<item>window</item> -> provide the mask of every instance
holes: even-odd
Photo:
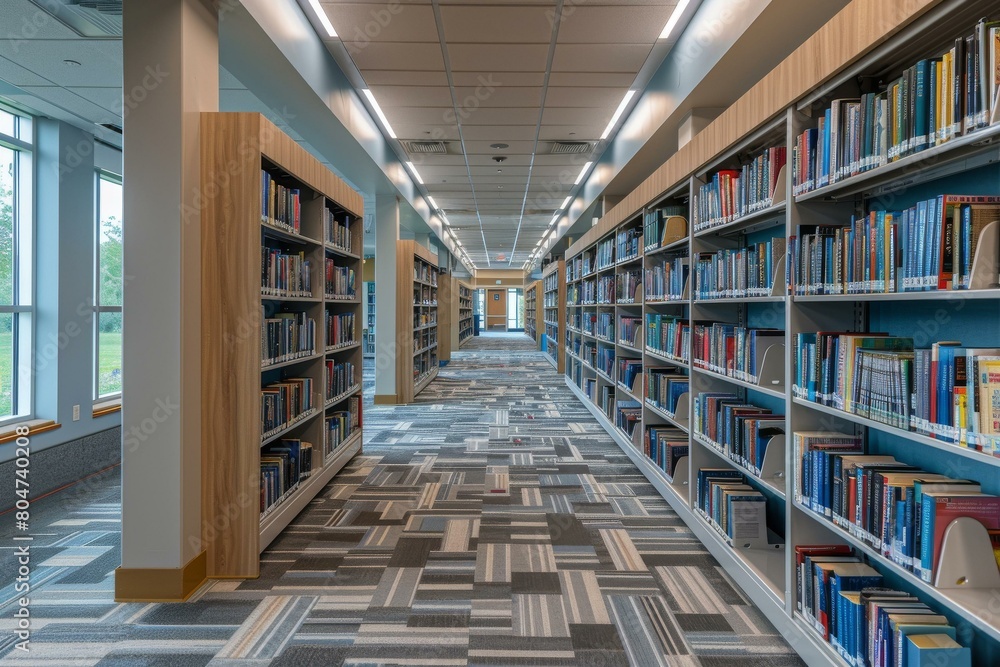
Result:
[[[106,400],[120,395],[122,390],[122,312],[124,279],[123,266],[123,218],[122,183],[119,177],[103,172],[98,172],[96,180],[96,218],[94,321],[95,325],[94,368],[94,400]]]
[[[31,329],[33,284],[32,257],[32,153],[33,131],[31,119],[0,109],[0,423],[30,416],[32,410],[31,391],[33,338]]]
[[[507,301],[507,331],[519,331],[524,329],[524,299],[523,290],[518,288],[508,288]]]

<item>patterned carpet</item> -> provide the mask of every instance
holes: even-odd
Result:
[[[694,537],[575,398],[528,339],[482,337],[469,343],[410,406],[368,408],[364,455],[355,459],[264,554],[259,580],[210,582],[186,604],[114,604],[111,575],[118,559],[116,471],[90,481],[83,490],[34,509],[37,539],[49,546],[35,549],[32,651],[25,653],[12,649],[12,585],[3,589],[1,664],[132,666],[490,665],[787,666],[803,664],[756,609],[738,591]]]

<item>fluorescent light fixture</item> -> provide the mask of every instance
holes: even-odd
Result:
[[[444,225],[450,228],[450,223],[444,215],[442,213],[442,220]]]
[[[541,238],[536,244],[536,248],[541,245],[542,241]]]
[[[625,95],[605,129],[600,138],[602,140],[606,139],[614,128],[629,102],[636,92],[635,90],[629,90]]]
[[[405,163],[419,184],[423,184],[424,183],[421,177],[412,162],[408,161]],[[368,92],[366,88],[365,92]]]
[[[461,248],[463,247],[463,245],[461,241],[457,239],[455,239],[456,244]]]
[[[432,196],[427,196],[427,201],[429,202],[433,209],[438,210],[439,208],[434,199]]]
[[[584,177],[587,171],[589,170],[593,163],[592,161],[586,162],[575,181],[574,182],[574,186],[580,183]]]
[[[680,0],[674,9],[658,39],[666,39],[671,33],[676,26],[682,14],[689,3],[689,0]]]
[[[321,6],[319,0],[308,0],[311,7],[316,14],[318,19],[330,37],[337,37],[337,33],[330,22],[327,15]]]
[[[567,196],[565,200],[561,203],[560,210],[567,210],[568,207],[572,200],[572,196]]]
[[[363,92],[369,101],[388,134],[391,138],[396,139],[396,135],[369,88],[364,88]]]

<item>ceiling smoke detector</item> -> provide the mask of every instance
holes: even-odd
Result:
[[[502,163],[507,160],[507,156],[495,156],[491,159],[495,162],[499,164]]]
[[[490,145],[490,148],[494,150],[500,150],[509,148],[509,144],[503,143],[494,143]]]

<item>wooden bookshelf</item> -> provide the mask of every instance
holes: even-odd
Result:
[[[831,99],[860,97],[859,80],[892,81],[920,59],[938,57],[958,38],[971,34],[979,17],[998,18],[986,2],[928,2],[902,10],[857,0],[821,30],[824,41],[851,17],[880,15],[885,42],[863,35],[817,69],[806,65],[820,47],[819,37],[811,39],[775,71],[794,72],[803,82],[821,74],[827,85],[818,93],[789,79],[783,108],[774,113],[747,113],[747,101],[775,97],[773,82],[763,81],[734,106],[744,113],[740,120],[729,112],[678,153],[566,251],[566,383],[744,591],[810,666],[847,664],[796,609],[795,546],[847,543],[859,558],[883,574],[886,586],[913,594],[959,629],[960,643],[972,647],[972,664],[1000,664],[1000,619],[987,600],[1000,599],[1000,589],[990,577],[955,587],[931,585],[798,500],[795,458],[791,445],[775,448],[759,472],[746,466],[695,429],[695,397],[704,392],[725,392],[782,416],[785,437],[801,431],[839,431],[863,437],[865,453],[887,455],[926,471],[980,482],[984,493],[1000,495],[1000,457],[804,399],[794,393],[796,337],[820,331],[885,331],[894,336],[912,337],[920,349],[942,340],[961,340],[966,347],[1000,347],[1000,291],[993,284],[982,289],[881,293],[796,295],[788,290],[784,261],[775,255],[771,285],[757,285],[753,293],[732,294],[701,285],[693,278],[699,258],[780,238],[788,249],[803,225],[841,226],[876,209],[902,210],[943,194],[1000,195],[1000,124],[983,128],[881,166],[845,176],[840,182],[795,195],[792,149],[804,130],[816,127]],[[777,329],[783,347],[762,358],[757,381],[691,362],[691,343],[675,354],[644,341],[649,316],[673,317],[693,332],[697,322]],[[698,508],[692,486],[700,469],[727,468],[742,472],[747,483],[766,497],[769,529],[767,543],[734,549]],[[785,146],[788,162],[765,201],[750,211],[697,226],[697,199],[716,172],[740,168],[762,150]],[[684,206],[687,223],[683,238],[643,239],[639,259],[615,256],[610,265],[599,266],[595,260],[600,243],[643,221],[651,211]],[[671,426],[685,433],[689,451],[671,477],[645,454],[643,434],[649,426]],[[617,279],[634,265],[643,267],[643,287],[630,304],[585,299],[590,283],[612,273]],[[690,395],[672,413],[649,401],[646,378],[654,370],[667,370],[689,377]],[[651,272],[673,260],[687,261],[691,277],[670,296],[644,293]],[[632,387],[623,386],[615,373],[604,373],[589,350],[612,349],[612,372],[623,359],[641,359],[641,380]],[[617,425],[616,414],[601,401],[605,389],[617,400],[636,399],[643,409],[632,436]],[[588,319],[614,312],[614,336],[610,340],[588,327]],[[621,338],[621,318],[639,315],[643,326],[634,339]],[[993,567],[995,560],[985,551],[976,561]]]
[[[425,247],[412,240],[398,240],[397,245],[397,340],[396,387],[398,403],[411,403],[416,395],[437,375],[439,364],[439,280],[450,281],[450,276],[438,276],[437,256]]]
[[[540,337],[544,337],[546,355],[559,372],[563,373],[565,369],[565,355],[563,351],[563,342],[564,314],[566,310],[566,297],[565,262],[560,259],[549,264],[542,273],[542,305],[541,318],[539,322]]]
[[[463,292],[468,290],[465,284],[457,278],[449,275],[440,275],[438,281],[439,305],[439,324],[438,328],[440,335],[438,348],[440,361],[450,361],[452,353],[458,350],[462,342],[463,324],[468,324],[471,333],[471,321],[462,320],[467,315],[463,303],[471,304],[471,297],[463,297]]]
[[[458,347],[460,347],[473,337],[474,333],[474,320],[473,297],[476,290],[468,283],[458,280]]]
[[[541,324],[543,320],[543,313],[542,280],[537,280],[527,284],[524,289],[525,317],[525,333],[536,342],[536,346],[541,350],[541,337],[544,333],[544,328]]]
[[[259,113],[207,113],[202,115],[202,183],[219,191],[202,208],[202,393],[204,404],[202,431],[205,453],[202,470],[204,531],[208,577],[239,578],[259,576],[259,554],[361,448],[361,315],[359,291],[351,286],[360,287],[363,199]],[[262,459],[275,460],[274,448],[287,438],[312,443],[312,469],[272,504],[262,511]],[[262,387],[290,378],[305,378],[312,384],[300,416],[265,432],[262,422]],[[276,253],[308,260],[308,285],[285,291],[263,286],[262,257],[265,246]],[[299,317],[313,321],[313,344],[275,357],[264,346],[265,334],[282,325],[275,320]],[[298,191],[299,221],[290,225],[274,220],[263,201],[266,172],[274,184]],[[327,362],[340,367],[345,383],[333,397],[327,394]],[[344,274],[337,293],[325,290],[327,259]],[[340,417],[342,412],[353,428],[331,432],[325,419]],[[327,316],[337,318],[338,340],[327,340]],[[297,341],[307,340],[301,329]]]

